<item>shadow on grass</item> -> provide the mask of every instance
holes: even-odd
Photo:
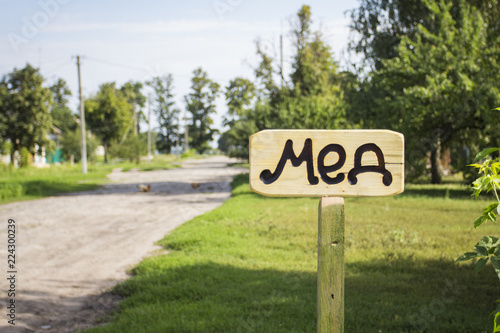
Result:
[[[62,193],[74,192],[79,191],[86,191],[93,190],[99,187],[99,185],[90,183],[74,183],[53,181],[37,180],[32,181],[27,181],[22,184],[24,192],[24,194],[28,195],[39,196],[47,196],[54,195]]]
[[[471,199],[472,190],[467,187],[449,188],[444,185],[440,186],[435,186],[430,185],[426,186],[416,185],[408,185],[405,189],[403,194],[400,195],[403,197],[418,197],[437,198],[460,199]]]
[[[82,191],[89,191],[97,189],[99,185],[92,183],[77,183],[49,180],[29,180],[25,181],[4,182],[0,184],[0,203],[5,203],[22,199],[31,199],[38,198],[66,193]]]
[[[205,263],[164,269],[159,266],[140,273],[117,287],[115,291],[126,298],[121,305],[122,313],[105,331],[118,332],[142,332],[141,327],[148,326],[148,331],[177,333],[189,332],[316,332],[316,274],[308,272],[245,269],[212,263]],[[345,296],[345,332],[487,332],[491,327],[492,319],[487,316],[494,309],[498,282],[492,272],[486,272],[475,278],[470,267],[460,267],[450,262],[437,260],[421,261],[404,258],[369,262],[349,263],[346,267]]]

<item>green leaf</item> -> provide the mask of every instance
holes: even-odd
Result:
[[[489,254],[487,247],[481,246],[476,245],[475,247],[474,245],[474,249],[478,255],[479,254],[481,256],[488,256]]]
[[[494,222],[496,221],[496,217],[495,213],[491,212],[489,212],[488,214],[487,212],[487,216],[490,221]]]
[[[478,253],[474,252],[467,252],[457,259],[455,262],[460,262],[470,260],[474,258],[475,258],[479,257]]]
[[[475,228],[479,227],[482,223],[486,221],[487,217],[484,215],[482,215],[478,217],[474,222],[474,228]]]
[[[489,259],[489,257],[484,257],[486,258],[482,258],[477,261],[475,267],[475,272],[476,274],[480,272],[485,266],[487,263]]]
[[[491,262],[494,269],[500,281],[500,258],[498,257],[491,257]],[[500,310],[500,306],[499,304],[499,308]]]
[[[486,207],[484,211],[485,214],[493,211],[498,208],[499,203],[497,202],[498,203],[493,203]]]
[[[479,164],[475,163],[467,165],[470,167],[480,168],[483,167]]]
[[[473,183],[473,187],[474,191],[473,195],[477,198],[482,191],[487,191],[488,193],[491,189],[491,187],[490,178],[486,176],[482,176],[482,177],[476,179]]]
[[[489,252],[489,253],[493,253],[494,249],[495,248],[500,244],[500,240],[496,237],[492,236],[486,236],[482,238],[476,245],[477,246],[486,248]]]
[[[492,253],[496,256],[500,257],[500,245],[497,245],[495,248],[494,253]]]
[[[496,303],[499,303],[497,306],[497,307],[490,315],[490,316],[492,315],[496,315],[494,314],[500,313],[500,303],[500,299],[496,300]],[[499,323],[500,325],[500,322]]]
[[[476,155],[473,161],[474,163],[480,160],[494,152],[498,151],[500,149],[498,148],[486,148],[484,149]]]

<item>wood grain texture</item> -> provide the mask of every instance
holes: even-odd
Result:
[[[324,197],[320,199],[318,219],[318,275],[317,298],[317,317],[318,333],[344,333],[344,219],[344,198]]]
[[[267,196],[293,196],[297,197],[308,196],[338,196],[345,197],[368,196],[387,196],[399,194],[404,191],[404,138],[402,134],[386,130],[265,130],[250,136],[250,187],[254,192]],[[389,186],[383,183],[383,174],[376,172],[362,172],[357,175],[357,183],[353,184],[349,180],[349,173],[355,166],[355,155],[359,147],[369,144],[376,145],[383,154],[384,163],[383,167],[389,172],[392,178]],[[288,143],[293,152],[293,157],[304,161],[295,161],[298,166],[293,166],[290,159],[286,160],[283,170],[277,179],[271,183],[266,184],[262,179],[263,171],[269,170],[268,174],[275,172],[289,140],[292,140],[293,144]],[[369,150],[361,154],[361,166],[379,166],[379,159],[375,152]],[[334,150],[340,145],[345,152],[345,162],[336,170],[326,172],[327,177],[323,177],[327,168],[336,165],[340,158],[340,153]],[[308,178],[308,163],[305,162],[307,154],[300,156],[304,147],[309,141],[311,148],[311,165]],[[325,179],[338,177],[343,177],[343,181],[335,184],[329,183]],[[317,166],[321,160],[323,165],[323,176]],[[317,184],[311,184],[311,180],[317,179]]]

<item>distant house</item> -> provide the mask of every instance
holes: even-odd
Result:
[[[65,161],[64,160],[62,154],[62,150],[60,144],[60,138],[63,134],[61,130],[58,128],[54,126],[51,127],[52,130],[48,137],[51,141],[55,142],[56,147],[54,151],[50,153],[46,156],[45,161],[47,163],[54,164],[58,164]]]
[[[62,151],[60,147],[59,140],[62,135],[62,131],[58,128],[54,126],[51,126],[51,132],[46,136],[49,140],[55,143],[56,150],[53,153],[47,154],[45,147],[40,150],[38,146],[35,146],[35,150],[38,152],[33,156],[33,165],[37,167],[48,167],[51,163],[55,164],[59,163],[63,161],[62,156]],[[0,155],[0,161],[5,164],[11,164],[12,162],[9,154],[5,155]],[[16,152],[15,157],[14,165],[17,166],[17,161],[19,158],[19,152]]]

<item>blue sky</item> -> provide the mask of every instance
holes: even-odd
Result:
[[[86,57],[82,61],[82,83],[84,95],[95,93],[101,83],[115,81],[119,86],[129,80],[144,81],[156,75],[173,73],[177,106],[183,111],[184,107],[183,96],[189,92],[190,79],[194,69],[201,66],[209,76],[224,88],[232,78],[239,76],[253,78],[253,68],[257,64],[255,41],[258,37],[271,54],[278,54],[279,35],[284,34],[285,73],[289,74],[292,51],[288,35],[290,28],[289,22],[304,3],[311,6],[315,28],[323,31],[326,40],[332,48],[335,59],[342,64],[347,58],[345,51],[349,34],[349,17],[346,11],[357,7],[357,0],[272,1],[228,0],[163,1],[155,0],[132,1],[56,0],[0,0],[0,48],[2,52],[0,64],[0,75],[5,74],[28,63],[41,68],[42,73],[49,83],[59,78],[65,79],[73,92],[71,107],[76,113],[77,74],[74,55]],[[225,110],[223,96],[218,101],[218,115],[215,120],[218,125]]]

